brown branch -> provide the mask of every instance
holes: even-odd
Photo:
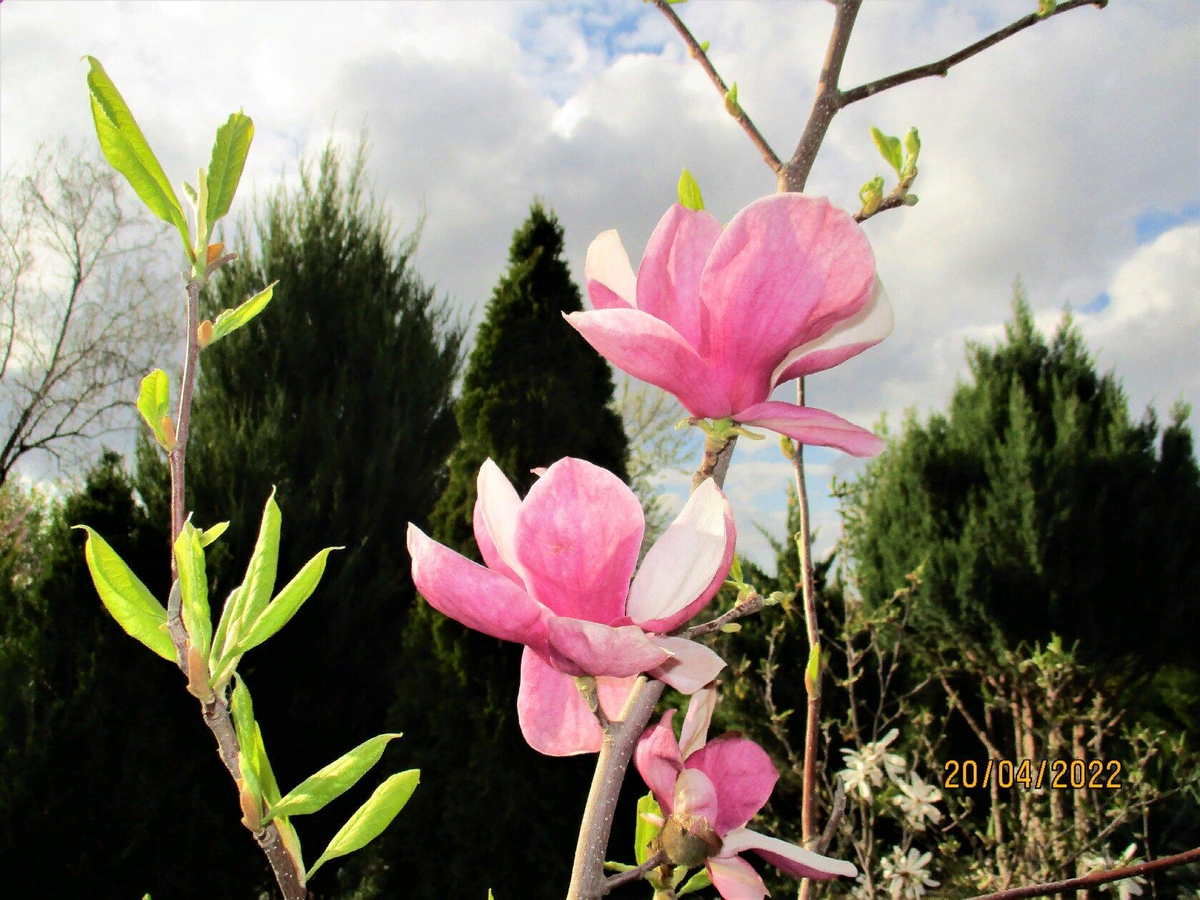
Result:
[[[974,897],[969,900],[1016,900],[1020,898],[1041,897],[1076,889],[1092,887],[1137,876],[1165,870],[1191,862],[1200,862],[1200,846],[1186,852],[1148,862],[1106,871],[1095,872],[1085,876],[1057,882],[1010,889],[998,892]]]
[[[924,78],[936,76],[945,77],[950,68],[972,57],[1019,32],[1035,25],[1041,21],[1083,6],[1106,7],[1108,0],[1068,0],[1059,4],[1053,12],[1043,17],[1032,13],[955,53],[941,60],[900,72],[843,92],[840,96],[840,108],[894,87]]]
[[[686,629],[681,636],[690,639],[717,631],[726,625],[738,619],[761,611],[765,606],[765,602],[759,594],[753,593],[744,601],[737,604],[725,613],[705,623]]]
[[[874,210],[869,213],[861,211],[853,215],[854,221],[861,223],[885,211],[911,205],[904,201],[908,191],[899,185],[889,195],[884,198]]]
[[[724,99],[730,89],[714,68],[706,52],[700,45],[666,0],[653,0],[653,2],[678,32],[688,46],[690,55],[698,61]],[[739,104],[727,104],[727,108],[755,145],[772,171],[778,173],[784,165],[769,145],[766,140]]]
[[[939,672],[938,677],[953,707],[963,716],[967,723],[993,759],[999,760],[1003,758],[1003,754],[994,744],[965,707],[958,695],[950,685],[948,680],[943,673]]]
[[[637,867],[617,874],[607,878],[604,884],[604,894],[607,894],[618,887],[641,879],[653,869],[667,861],[666,853],[659,851]]]

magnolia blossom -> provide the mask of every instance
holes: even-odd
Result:
[[[672,726],[673,709],[666,712],[659,724],[648,729],[639,740],[634,753],[634,763],[666,816],[659,838],[662,848],[676,865],[705,866],[714,886],[725,900],[762,900],[768,893],[760,876],[739,854],[749,849],[792,876],[826,880],[838,876],[853,877],[859,873],[852,863],[828,858],[787,842],[758,833],[744,827],[769,798],[779,774],[767,755],[756,743],[731,733],[707,742],[707,732],[716,693],[711,687],[694,696],[684,720],[680,740],[676,740]]]
[[[689,695],[713,679],[725,664],[711,649],[692,641],[666,635],[698,613],[714,597],[731,565],[736,537],[732,510],[711,478],[694,491],[675,521],[650,549],[631,584],[644,532],[644,517],[636,496],[614,474],[582,460],[565,458],[548,467],[522,502],[513,486],[490,459],[479,472],[473,530],[486,568],[439,544],[409,524],[408,541],[414,584],[433,607],[466,626],[498,638],[524,644],[517,714],[525,738],[534,749],[549,755],[570,755],[600,750],[602,729],[577,688],[575,676],[596,676],[599,704],[610,719],[618,720],[638,674],[645,672]]]
[[[890,856],[884,858],[881,863],[883,879],[887,884],[888,896],[894,900],[919,900],[925,893],[926,887],[936,887],[941,884],[929,876],[927,868],[931,860],[931,852],[920,853],[915,849],[910,848],[906,853],[899,847],[894,847]]]
[[[893,799],[893,803],[900,807],[909,826],[917,831],[925,831],[925,819],[936,825],[941,819],[943,814],[933,805],[942,799],[942,794],[938,788],[925,782],[914,772],[910,772],[907,781],[896,780],[896,784],[901,793]]]
[[[898,737],[898,729],[893,728],[877,741],[868,743],[858,750],[847,748],[840,749],[847,767],[838,772],[849,792],[857,791],[863,800],[870,801],[873,789],[882,787],[885,774],[889,780],[896,781],[902,777],[907,768],[904,758],[897,754],[885,752],[887,747]]]
[[[1081,865],[1085,871],[1099,870],[1114,867],[1126,867],[1141,861],[1136,855],[1136,843],[1130,843],[1115,861],[1106,852],[1102,855],[1098,854],[1086,854],[1081,857]],[[1100,885],[1098,889],[1116,891],[1119,900],[1126,900],[1143,894],[1142,885],[1146,884],[1146,880],[1142,875]]]
[[[732,420],[778,432],[804,443],[838,448],[857,456],[875,456],[885,444],[872,433],[826,411],[768,399],[773,389],[783,382],[830,368],[883,340],[893,329],[891,308],[876,277],[873,253],[858,223],[824,199],[784,192],[754,202],[737,214],[725,229],[711,214],[673,205],[652,234],[636,276],[616,231],[603,232],[589,247],[584,273],[594,310],[565,316],[593,347],[621,370],[672,393],[694,417]]]

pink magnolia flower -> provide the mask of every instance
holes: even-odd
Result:
[[[838,448],[857,456],[875,456],[885,444],[874,434],[826,411],[768,399],[774,387],[784,382],[835,366],[882,340],[893,330],[891,308],[876,276],[873,254],[864,234],[852,217],[821,199],[783,192],[754,202],[738,213],[724,230],[710,213],[672,205],[653,232],[636,277],[616,231],[605,231],[592,242],[585,262],[585,278],[594,311],[572,313],[565,317],[601,355],[628,374],[673,393],[694,417],[732,420],[782,433],[804,443]]]
[[[569,755],[600,750],[602,731],[578,689],[573,677],[596,676],[600,706],[611,720],[618,720],[638,674],[645,672],[689,695],[713,679],[725,663],[708,647],[667,634],[697,614],[716,594],[731,565],[736,536],[731,507],[711,478],[694,491],[675,521],[648,551],[632,582],[646,523],[635,494],[612,473],[580,459],[564,458],[549,467],[523,500],[491,459],[480,469],[473,528],[486,568],[441,545],[410,524],[408,534],[414,584],[433,607],[466,626],[501,639],[525,644],[518,701],[519,723],[531,747],[547,755]]]
[[[680,865],[705,865],[714,886],[725,900],[762,900],[768,892],[759,874],[738,854],[749,849],[791,876],[825,880],[840,876],[854,877],[859,873],[852,863],[828,858],[785,841],[757,833],[744,827],[768,800],[779,775],[765,751],[754,742],[731,733],[707,742],[706,737],[716,692],[708,688],[694,696],[685,717],[680,740],[676,740],[671,722],[675,710],[667,710],[659,724],[648,729],[640,738],[634,753],[635,765],[667,817],[659,836],[664,850]]]

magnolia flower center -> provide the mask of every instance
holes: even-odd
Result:
[[[704,865],[706,861],[720,851],[723,843],[706,818],[701,816],[679,813],[674,813],[664,824],[659,835],[659,846],[672,864],[687,868],[692,868]]]

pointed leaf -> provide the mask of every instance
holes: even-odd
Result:
[[[230,524],[228,520],[217,524],[202,532],[200,536],[200,543],[202,547],[206,547],[212,543],[224,533]]]
[[[271,300],[274,286],[278,282],[274,282],[233,310],[226,310],[219,314],[213,324],[213,332],[209,344],[214,343],[230,333],[245,325],[262,311]]]
[[[650,856],[649,846],[659,832],[659,827],[645,819],[644,815],[652,815],[662,818],[662,811],[651,792],[639,799],[637,806],[637,816],[635,826],[635,857],[638,865],[644,864]]]
[[[166,611],[114,550],[90,526],[72,526],[87,531],[88,537],[85,547],[85,558],[97,591],[104,605],[123,630],[169,661],[176,661],[175,649],[170,637],[162,628],[166,621]]]
[[[705,208],[700,190],[696,181],[689,171],[684,167],[678,183],[678,194],[680,204],[691,210],[700,211]]]
[[[240,674],[236,680],[231,699],[231,712],[239,744],[243,752],[252,758],[252,750],[254,746],[254,720],[252,700],[243,678]]]
[[[208,601],[208,591],[204,553],[200,543],[199,533],[188,520],[174,543],[173,552],[179,576],[182,615],[185,627],[192,643],[207,661],[212,633],[211,614]]]
[[[678,896],[697,891],[713,885],[706,869],[702,869],[691,877],[677,892]]]
[[[224,638],[220,651],[221,664],[237,653],[238,644],[269,602],[276,580],[281,516],[275,498],[274,487],[264,507],[260,529],[244,580],[226,606],[218,627],[223,632]]]
[[[903,166],[903,158],[900,139],[883,133],[877,127],[872,127],[870,131],[874,143],[883,157],[896,172],[898,177],[901,177]]]
[[[236,646],[236,651],[239,655],[267,640],[283,627],[311,595],[317,586],[324,572],[328,554],[334,550],[344,549],[344,547],[331,547],[320,550],[281,591],[252,624],[245,630],[245,635]]]
[[[363,847],[381,833],[387,827],[408,801],[419,782],[419,770],[408,770],[389,777],[351,817],[332,839],[325,850],[305,876],[308,880],[327,861],[350,853]]]
[[[207,226],[210,234],[217,221],[228,213],[242,174],[255,129],[250,118],[240,111],[231,115],[225,124],[218,129],[208,170]]]
[[[310,814],[322,808],[352,787],[378,762],[390,741],[400,737],[399,733],[377,735],[366,741],[303,781],[269,809],[268,818],[280,815],[292,816]]]
[[[161,446],[169,451],[174,444],[173,436],[169,439],[163,428],[163,417],[169,415],[169,378],[163,370],[155,369],[142,379],[137,404],[137,408]]]
[[[254,731],[254,761],[262,786],[263,797],[269,807],[279,802],[281,798],[279,788],[266,752],[259,724],[255,721],[253,725]]]
[[[98,60],[87,55],[90,68],[87,78],[94,121],[101,147],[110,164],[127,179],[145,205],[157,216],[176,227],[191,259],[187,225],[177,196],[124,100]]]
[[[225,601],[213,640],[212,648],[214,680],[214,684],[219,683],[223,676],[227,677],[232,675],[232,670],[239,658],[233,645],[228,638],[228,632],[232,622],[236,619],[239,607],[239,596],[241,592],[240,584],[230,594]]]

